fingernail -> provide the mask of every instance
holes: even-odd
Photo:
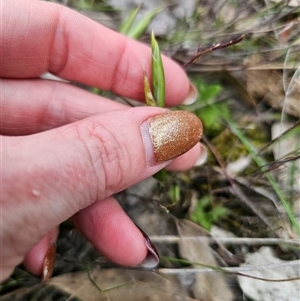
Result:
[[[54,242],[48,249],[45,256],[43,263],[43,272],[41,281],[44,282],[44,283],[49,281],[53,273],[55,263],[56,255],[56,245]]]
[[[136,225],[142,234],[145,240],[145,244],[148,250],[146,258],[144,260],[139,266],[145,268],[153,268],[157,266],[159,262],[159,255],[155,247],[151,241],[149,237],[140,227]]]
[[[201,143],[200,144],[200,154],[197,160],[194,165],[195,167],[203,165],[206,161],[208,156],[208,152],[206,147]]]
[[[186,111],[170,111],[151,118],[142,124],[141,129],[145,146],[147,159],[149,164],[152,165],[152,160],[153,156],[156,163],[168,161],[184,153],[193,147],[200,139],[202,135],[202,123],[196,115]],[[152,145],[152,149],[149,145],[148,140],[150,140]],[[152,152],[152,157],[151,156],[150,151]]]
[[[188,95],[187,96],[183,102],[184,105],[190,105],[192,104],[197,100],[198,96],[198,91],[196,87],[191,83],[190,83]]]

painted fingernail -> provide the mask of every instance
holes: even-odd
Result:
[[[48,249],[45,256],[43,263],[43,272],[41,281],[44,282],[44,283],[49,281],[53,273],[55,263],[56,255],[56,244],[52,244]]]
[[[141,129],[148,159],[149,163],[152,164],[149,154],[149,148],[146,140],[151,140],[152,146],[152,157],[154,153],[154,160],[156,163],[165,162],[175,158],[192,148],[201,138],[203,129],[201,122],[197,116],[187,111],[170,111],[151,118],[146,123],[143,123]],[[148,137],[145,130],[145,126],[148,127]]]
[[[141,232],[145,240],[145,244],[148,250],[147,255],[143,262],[140,264],[138,265],[144,268],[153,268],[157,266],[159,262],[159,255],[155,247],[151,241],[149,237],[141,228],[136,225],[137,227]]]
[[[200,144],[200,154],[197,160],[194,165],[195,167],[203,165],[206,161],[208,156],[208,152],[206,147],[201,143]]]
[[[197,100],[198,96],[198,91],[196,87],[191,83],[190,83],[188,95],[187,96],[183,102],[184,105],[190,105],[192,104]]]

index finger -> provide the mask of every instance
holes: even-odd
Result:
[[[151,73],[151,52],[149,47],[119,34],[65,7],[56,4],[40,1],[30,0],[24,1],[12,0],[10,1],[1,1],[2,11],[2,58],[0,76],[8,78],[30,78],[37,77],[47,71],[69,80],[111,91],[122,96],[140,100],[144,100],[143,83],[143,74],[145,70],[150,77]],[[166,100],[169,106],[179,104],[188,94],[190,89],[189,81],[183,70],[178,65],[164,56],[163,61],[165,70],[166,86]]]

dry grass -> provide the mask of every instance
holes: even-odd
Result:
[[[159,42],[163,52],[183,64],[191,58],[200,45],[206,47],[246,33],[247,37],[243,42],[203,57],[196,63],[187,67],[186,71],[200,90],[200,98],[194,105],[184,108],[194,112],[205,119],[206,129],[203,141],[209,150],[209,158],[204,166],[195,168],[185,173],[166,173],[163,183],[146,183],[149,187],[141,186],[127,191],[119,195],[120,202],[130,215],[148,234],[153,235],[161,255],[178,258],[177,262],[162,261],[161,268],[181,267],[189,264],[179,260],[183,256],[176,240],[170,243],[170,237],[178,237],[179,219],[197,220],[197,214],[209,232],[216,226],[233,234],[235,238],[226,237],[222,239],[208,238],[209,233],[191,236],[206,237],[205,244],[213,248],[223,266],[235,267],[244,261],[246,254],[257,251],[260,247],[272,244],[276,257],[288,261],[299,260],[299,242],[300,188],[299,130],[300,106],[300,1],[229,1],[190,1],[196,3],[186,10],[185,15],[177,2],[164,4],[163,11],[154,20],[153,27],[161,28],[160,23],[168,24],[159,33]],[[112,265],[102,260],[92,246],[76,233],[72,232],[72,224],[65,223],[58,244],[58,259],[54,276],[74,271],[83,270],[90,266],[99,265],[104,268]],[[19,267],[8,283],[2,286],[4,293],[16,291],[2,300],[71,300],[62,292],[41,284]],[[110,1],[73,1],[64,3],[116,29],[133,6],[126,10],[108,5]],[[234,284],[235,300],[247,300],[234,280],[230,279]],[[140,38],[144,42],[149,42],[150,36],[147,32]],[[145,3],[143,9],[148,10],[152,5]],[[22,292],[17,289],[31,287]]]

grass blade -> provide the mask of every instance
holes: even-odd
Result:
[[[160,107],[164,107],[165,105],[165,80],[163,64],[161,56],[159,47],[154,35],[153,31],[152,34],[151,39],[152,61],[152,72],[153,92],[154,98],[156,101],[158,106]]]
[[[155,10],[150,12],[143,17],[135,26],[131,26],[127,34],[128,37],[135,39],[139,39],[149,26],[152,20],[162,9],[157,9]]]
[[[132,10],[128,18],[122,23],[120,27],[119,32],[125,35],[128,35],[130,31],[131,29],[132,31],[132,25],[134,21],[135,20],[138,13],[141,8],[142,5],[139,5],[136,9]]]
[[[263,158],[260,157],[249,141],[232,121],[228,120],[226,120],[229,125],[231,130],[236,136],[243,144],[259,168],[264,172],[267,179],[276,194],[278,198],[281,202],[289,218],[291,223],[294,227],[298,235],[300,235],[300,227],[293,213],[290,205],[286,199],[285,198],[280,188],[273,177],[270,173],[264,170],[264,165],[265,167],[266,163]]]

